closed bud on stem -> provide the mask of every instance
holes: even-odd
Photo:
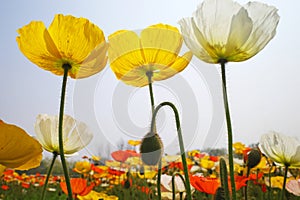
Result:
[[[146,134],[142,140],[140,147],[140,151],[142,160],[146,165],[157,165],[162,156],[163,152],[163,145],[161,140],[157,133],[151,132],[150,132]]]
[[[257,149],[253,149],[249,151],[247,157],[247,161],[246,163],[248,168],[252,168],[259,164],[259,163],[261,159],[261,152]]]

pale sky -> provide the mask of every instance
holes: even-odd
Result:
[[[2,75],[0,86],[1,95],[0,100],[0,118],[5,122],[18,125],[34,136],[34,125],[37,114],[44,113],[54,115],[58,114],[62,77],[54,75],[38,67],[29,61],[19,50],[15,39],[17,35],[16,30],[34,20],[43,21],[48,28],[55,14],[70,14],[77,17],[85,17],[100,27],[105,32],[105,37],[120,29],[126,29],[138,31],[156,23],[164,23],[179,27],[178,22],[181,18],[191,16],[202,1],[198,0],[129,0],[125,1],[119,0],[102,1],[98,0],[29,0],[25,1],[7,0],[2,2],[0,16],[1,35],[0,40],[0,56],[2,63]],[[300,1],[284,0],[266,0],[262,2],[278,7],[280,19],[276,35],[264,49],[255,56],[247,61],[236,63],[228,63],[227,67],[228,73],[227,79],[229,99],[235,142],[239,141],[248,144],[257,143],[261,135],[271,130],[277,131],[287,135],[299,137],[300,129],[300,68],[298,62],[300,55],[300,36],[299,19]],[[66,113],[86,123],[94,133],[94,138],[92,142],[81,154],[98,154],[107,150],[107,146],[111,145],[111,150],[115,150],[120,140],[135,139],[140,139],[148,130],[150,106],[148,88],[136,88],[125,85],[117,80],[108,65],[101,73],[89,78],[77,81],[68,79]],[[227,147],[227,140],[224,122],[220,85],[220,78],[218,72],[219,66],[204,63],[193,56],[191,63],[183,72],[168,80],[154,83],[154,90],[156,103],[167,100],[175,103],[180,111],[184,137],[187,149],[197,149],[205,147]],[[160,114],[158,124],[167,153],[174,154],[179,152],[173,120],[173,115],[168,108]],[[243,3],[248,1],[237,1]]]

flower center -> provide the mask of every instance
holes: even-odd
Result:
[[[64,63],[62,66],[63,69],[68,69],[68,70],[72,68],[71,64],[69,63]]]

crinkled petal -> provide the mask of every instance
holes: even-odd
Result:
[[[36,119],[35,128],[35,132],[38,140],[42,145],[45,150],[49,152],[55,152],[59,153],[58,138],[58,121],[56,116],[50,116],[46,114],[39,114]]]
[[[67,138],[65,139],[64,144],[64,150],[66,154],[72,154],[82,149],[89,144],[93,137],[93,133],[91,132],[87,126],[87,125],[82,122],[76,121],[76,123],[74,129],[70,132],[69,133]]]
[[[231,0],[205,0],[197,9],[193,14],[193,18],[196,25],[203,35],[207,42],[213,46],[218,45],[222,46],[226,44],[230,30],[230,24],[232,20],[233,15],[234,15],[240,10],[241,6],[237,3]]]
[[[242,48],[243,50],[247,52],[248,55],[254,56],[266,46],[270,40],[274,37],[276,33],[276,29],[280,18],[277,12],[278,11],[275,7],[264,4],[257,2],[249,2],[249,3],[245,5],[245,7],[248,11],[249,15],[253,22],[253,29],[248,41],[246,42]]]
[[[67,59],[76,63],[75,65],[73,65],[68,74],[73,78],[75,78],[81,66],[76,64],[81,64],[94,49],[100,44],[105,41],[104,35],[102,30],[88,20],[84,18],[77,18],[70,15],[65,16],[61,14],[57,14],[49,27],[49,32],[53,40],[56,45],[59,52],[63,59]]]
[[[79,122],[67,115],[64,115],[63,122],[63,134],[64,152],[67,156],[75,153],[85,147],[91,140],[93,136],[92,132],[88,128],[83,122]],[[58,116],[50,116],[46,114],[41,114],[43,115],[38,115],[35,125],[35,129],[37,138],[41,143],[44,149],[50,152],[54,152],[58,153],[60,152],[59,148],[58,131],[58,126],[59,120]]]
[[[22,129],[14,125],[7,124],[0,120],[0,164],[10,168],[15,168],[25,170],[39,166],[42,158],[42,147],[40,143],[36,140],[30,136]]]
[[[228,61],[241,61],[245,60],[249,58],[249,55],[245,52],[241,50],[241,48],[249,38],[250,35],[252,31],[253,25],[253,23],[251,19],[248,15],[247,9],[241,8],[237,14],[232,17],[232,19],[229,36],[225,47],[225,54],[224,58]]]
[[[95,74],[99,72],[106,66],[108,58],[107,55],[107,50],[109,45],[105,42],[103,42],[97,46],[88,56],[83,62],[81,65],[79,70],[78,71],[75,75],[75,77],[76,79],[85,78]]]
[[[153,80],[155,81],[164,80],[173,76],[185,69],[188,65],[190,61],[192,58],[192,52],[186,52],[182,57],[178,57],[175,61],[170,67],[166,68],[161,68],[161,70],[158,66],[158,69],[157,67],[158,73],[153,72]]]
[[[122,31],[118,31],[112,34],[108,37],[110,47],[109,47],[108,51],[108,55],[111,69],[116,75],[118,79],[122,79],[123,77],[127,75],[127,73],[136,68],[145,64],[145,61],[142,55],[142,53],[140,41],[138,36],[135,32],[131,31],[123,30]]]
[[[291,180],[287,182],[286,187],[287,191],[288,191],[293,194],[297,196],[300,196],[300,183],[299,179],[297,180]]]
[[[284,165],[288,165],[299,164],[300,160],[296,160],[300,157],[296,155],[300,144],[295,138],[288,137],[275,132],[270,132],[270,133],[262,135],[259,146],[263,153],[264,153],[271,159],[279,164]]]
[[[63,69],[54,67],[58,59],[61,59],[61,56],[57,48],[45,26],[43,22],[34,21],[19,29],[18,30],[19,35],[16,39],[20,50],[29,60],[40,67],[53,73],[59,75],[63,75]]]
[[[179,52],[182,45],[183,40],[181,35],[178,30],[178,29],[172,26],[163,24],[157,24],[148,27],[141,32],[140,41],[141,39],[141,45],[143,49],[143,55],[146,63],[151,64],[156,64],[168,66],[172,65],[176,58]]]
[[[296,149],[294,153],[291,157],[290,160],[292,168],[293,167],[300,167],[300,143],[298,143],[298,145],[294,147]]]
[[[209,63],[213,63],[215,62],[209,54],[204,48],[201,44],[196,37],[196,36],[195,32],[199,31],[197,27],[194,25],[193,24],[193,18],[183,18],[178,22],[180,25],[184,40],[184,41],[187,46],[192,52],[196,57]]]

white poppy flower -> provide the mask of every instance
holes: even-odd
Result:
[[[300,196],[300,179],[296,180],[291,180],[287,182],[286,187],[287,191],[288,191],[296,196]]]
[[[165,174],[164,173],[161,177],[161,185],[168,191],[172,192],[172,176]],[[184,182],[183,182],[179,176],[175,176],[175,181],[174,179],[175,187],[175,191],[178,192],[184,192],[185,190]]]
[[[295,167],[299,167],[300,165],[300,143],[296,138],[283,135],[279,133],[275,132],[271,132],[266,134],[262,135],[259,143],[259,147],[262,152],[268,157],[275,162],[280,165],[287,166]]]
[[[237,62],[246,60],[257,54],[261,50],[265,47],[268,42],[275,36],[277,25],[279,21],[279,16],[275,7],[257,2],[250,2],[243,6],[231,0],[204,0],[202,4],[199,5],[198,9],[194,12],[192,17],[181,19],[179,22],[185,43],[195,56],[204,61],[210,63],[219,63],[221,60],[226,61]]]
[[[64,152],[67,156],[75,153],[82,149],[89,144],[93,137],[92,133],[87,126],[87,125],[82,122],[80,122],[67,115],[64,115],[63,122],[63,136]],[[59,120],[59,116],[50,116],[46,114],[38,114],[35,125],[35,130],[38,141],[40,142],[44,149],[50,152],[55,152],[59,154],[58,128]]]

